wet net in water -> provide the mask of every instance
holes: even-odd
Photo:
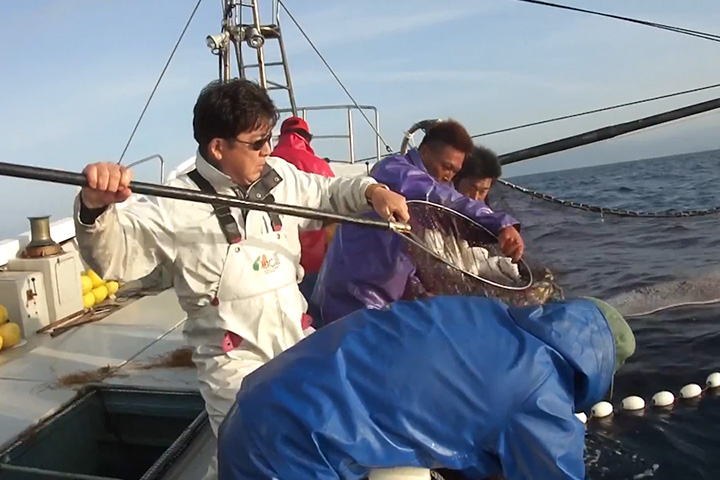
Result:
[[[532,256],[551,269],[566,297],[588,296],[599,297],[614,305],[627,317],[637,340],[636,352],[616,375],[612,400],[617,412],[606,419],[592,419],[587,424],[586,449],[587,479],[592,480],[621,480],[638,479],[669,480],[679,478],[716,479],[720,463],[720,442],[716,433],[720,425],[720,392],[706,391],[697,402],[679,401],[668,411],[650,407],[650,398],[660,390],[669,390],[676,395],[686,383],[703,384],[708,373],[720,371],[717,344],[720,340],[720,268],[717,261],[720,250],[720,215],[686,216],[667,218],[617,216],[571,208],[497,185],[489,192],[492,209],[508,213],[521,221],[527,256]],[[708,209],[720,205],[720,192],[717,188],[720,151],[714,151],[508,179],[513,183],[567,200],[630,210],[653,211]],[[620,410],[620,401],[631,394],[643,397],[648,405],[640,417]]]

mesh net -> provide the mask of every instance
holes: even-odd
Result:
[[[549,270],[538,267],[533,270],[525,260],[515,263],[500,251],[496,237],[486,229],[474,221],[446,207],[425,201],[409,201],[408,205],[411,218],[412,234],[405,237],[408,251],[416,266],[418,276],[427,292],[436,295],[478,295],[499,298],[510,304],[517,305],[540,304],[553,297],[559,297],[563,294],[554,282]]]
[[[605,299],[629,316],[645,314],[677,306],[720,301],[720,274],[710,253],[717,250],[720,215],[682,216],[671,218],[631,217],[608,215],[576,209],[539,199],[498,184],[491,190],[490,203],[494,210],[509,213],[521,222],[527,262],[532,265],[541,265],[552,273],[553,278],[566,296],[590,295]],[[713,205],[717,202],[713,177],[708,175],[708,185],[695,184],[693,190],[677,191],[660,182],[653,186],[643,185],[642,176],[648,176],[648,169],[663,169],[672,176],[674,168],[692,170],[692,164],[686,160],[679,166],[671,159],[596,167],[570,172],[559,172],[514,179],[518,183],[570,200],[586,201],[618,208],[658,210],[668,208],[682,210]],[[583,194],[583,188],[593,189],[592,198]],[[608,185],[598,190],[597,184]]]
[[[589,296],[601,298],[615,306],[627,317],[636,337],[637,350],[615,377],[612,402],[618,412],[622,398],[637,394],[648,402],[657,391],[668,390],[677,395],[683,385],[693,382],[703,385],[708,374],[720,369],[717,356],[720,333],[717,321],[720,309],[720,270],[717,266],[717,254],[720,243],[720,215],[681,216],[666,218],[611,215],[583,210],[529,195],[499,184],[490,191],[490,207],[510,214],[521,222],[527,262],[533,261],[550,269],[566,297]],[[720,444],[715,433],[720,422],[717,398],[709,390],[696,405],[680,401],[667,414],[648,407],[638,417],[620,411],[603,422],[597,418],[587,423],[587,478],[613,480],[637,478],[671,479],[680,478],[714,479],[720,466]],[[715,151],[512,178],[512,182],[565,200],[637,211],[688,211],[710,209],[720,204],[720,192],[717,188],[720,151]]]
[[[639,395],[648,402],[657,391],[668,390],[676,395],[685,383],[703,384],[708,374],[719,369],[717,344],[720,336],[717,320],[720,310],[720,270],[717,266],[717,254],[720,243],[720,215],[693,215],[693,211],[711,210],[720,205],[720,194],[717,185],[720,151],[711,151],[512,178],[510,182],[568,201],[599,205],[619,210],[685,212],[675,217],[621,216],[583,210],[523,193],[499,184],[490,191],[490,205],[494,210],[506,212],[521,221],[526,254],[550,269],[566,297],[591,296],[606,300],[627,317],[637,342],[636,352],[615,377],[612,402],[617,411],[624,396]],[[717,479],[720,446],[715,433],[720,423],[719,404],[709,390],[697,404],[679,403],[666,414],[647,407],[639,417],[620,412],[603,422],[596,419],[587,423],[587,478],[614,480],[637,478],[669,479],[678,478]]]

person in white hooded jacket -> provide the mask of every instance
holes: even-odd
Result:
[[[214,434],[231,406],[245,376],[313,332],[306,310],[307,304],[297,285],[301,278],[299,230],[318,227],[317,222],[301,218],[155,197],[137,197],[118,208],[116,204],[130,199],[131,170],[113,163],[94,163],[83,169],[89,183],[75,199],[75,224],[82,257],[103,276],[128,281],[144,277],[163,264],[171,267],[176,294],[187,315],[184,333],[192,348],[201,390]],[[193,131],[199,149],[194,167],[173,180],[169,185],[268,203],[274,202],[328,210],[346,214],[374,209],[381,217],[405,222],[409,219],[405,199],[369,177],[331,178],[302,172],[282,159],[270,157],[271,132],[278,119],[277,111],[267,92],[253,82],[237,79],[224,83],[214,81],[202,90],[194,108]],[[216,478],[215,457],[205,478]]]

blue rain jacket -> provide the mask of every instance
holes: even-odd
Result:
[[[584,427],[573,412],[586,410],[602,398],[609,387],[614,370],[615,350],[612,334],[601,311],[589,300],[555,302],[539,307],[511,307],[489,298],[447,296],[393,304],[388,310],[362,310],[321,329],[246,377],[234,405],[219,432],[219,480],[365,479],[372,467],[417,466],[427,468],[448,468],[464,472],[470,479],[481,479],[502,472],[507,480],[584,480]]]
[[[381,308],[401,298],[409,281],[419,286],[419,281],[415,275],[415,266],[405,251],[402,238],[392,232],[349,224],[338,225],[322,267],[313,296],[313,302],[320,307],[320,318],[314,324],[319,326],[333,321],[361,308]],[[497,235],[502,228],[513,225],[520,225],[518,221],[506,214],[495,212],[483,202],[471,199],[457,192],[452,185],[437,182],[427,171],[417,150],[413,149],[403,156],[394,156],[386,158],[376,164],[370,173],[373,178],[410,200],[424,200],[444,205],[473,219]],[[371,216],[380,218],[373,212]]]

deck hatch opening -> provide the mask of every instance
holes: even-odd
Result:
[[[100,479],[137,480],[159,479],[179,457],[207,423],[203,399],[198,392],[102,386],[93,386],[84,390],[59,411],[38,425],[24,432],[0,452],[0,480],[96,480]]]

